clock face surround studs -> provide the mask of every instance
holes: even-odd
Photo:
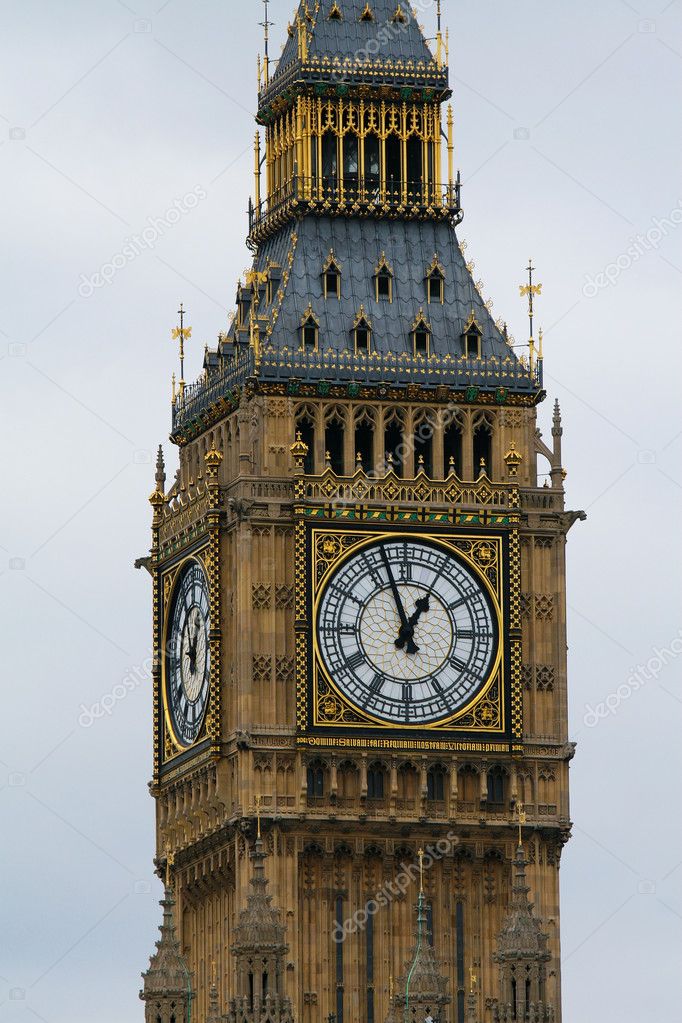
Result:
[[[197,741],[203,724],[208,700],[210,673],[210,611],[208,582],[204,570],[198,561],[192,559],[181,570],[175,585],[169,609],[169,623],[166,640],[165,663],[165,698],[170,726],[177,745],[187,749]]]
[[[357,548],[328,576],[316,605],[316,636],[321,664],[336,690],[362,715],[377,723],[397,727],[433,726],[452,718],[482,691],[498,663],[500,655],[500,623],[489,589],[479,574],[447,545],[413,536],[387,536]]]

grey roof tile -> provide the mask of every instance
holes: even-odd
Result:
[[[336,0],[344,18],[340,20],[328,18],[335,0],[321,0],[319,12],[314,24],[310,46],[310,54],[317,57],[360,58],[381,56],[383,51],[394,60],[432,61],[433,57],[408,1],[401,0],[401,8],[407,20],[404,24],[393,20],[399,0],[369,0],[374,17],[373,21],[360,21],[367,0]],[[275,75],[280,73],[298,58],[298,40],[295,31],[293,36],[287,38]],[[297,9],[297,14],[305,16],[306,2],[302,0]],[[314,0],[308,0],[308,10],[314,9]]]
[[[352,349],[352,326],[362,303],[372,323],[372,344],[375,351],[399,353],[412,351],[411,328],[421,308],[432,327],[432,354],[461,356],[463,329],[472,309],[483,331],[482,356],[515,359],[493,320],[468,271],[453,226],[444,222],[368,220],[307,216],[263,243],[256,258],[256,266],[263,271],[272,260],[287,268],[287,255],[293,231],[299,236],[287,286],[268,344],[275,348],[298,348],[300,323],[309,303],[320,322],[320,349]],[[375,300],[374,272],[383,252],[394,273],[393,302]],[[341,270],[341,298],[324,299],[322,268],[332,248]],[[428,303],[425,276],[436,254],[445,272],[444,303]],[[269,316],[274,306],[261,305],[260,315]]]

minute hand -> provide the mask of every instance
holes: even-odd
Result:
[[[406,652],[412,654],[418,652],[419,648],[413,641],[414,626],[410,624],[405,611],[390,563],[386,553],[385,547],[382,545],[380,549],[383,562],[387,572],[390,586],[401,623],[401,628],[395,645],[401,647],[406,644]]]

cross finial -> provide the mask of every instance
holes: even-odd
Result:
[[[192,331],[192,327],[185,327],[184,321],[185,317],[184,305],[181,302],[178,314],[180,321],[180,326],[173,329],[171,333],[172,340],[179,340],[180,372],[179,390],[181,399],[184,393],[185,382],[184,377],[184,343],[191,337]]]
[[[265,88],[269,83],[269,29],[275,24],[269,20],[269,0],[263,0],[264,8],[264,21],[260,23],[264,30],[264,51],[263,74],[263,79]]]
[[[542,295],[542,284],[534,284],[533,276],[535,268],[531,257],[527,268],[528,274],[528,285],[519,285],[521,297],[528,297],[528,310],[530,325],[530,337],[531,351],[534,344],[534,297]]]

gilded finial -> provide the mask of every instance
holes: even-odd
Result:
[[[418,851],[419,864],[420,882],[420,894],[423,894],[424,890],[423,881],[423,871],[424,851],[421,847]]]
[[[529,334],[531,349],[534,345],[534,298],[541,296],[543,285],[534,283],[533,276],[535,269],[531,258],[527,268],[528,274],[528,285],[519,285],[520,297],[528,297],[528,311],[530,326],[530,334]]]
[[[165,888],[170,889],[172,881],[171,877],[171,873],[175,860],[175,855],[168,845],[166,848],[166,860],[165,883]]]
[[[522,826],[526,823],[527,817],[525,810],[524,804],[519,802],[516,806],[518,826],[518,846],[522,847]]]
[[[518,476],[519,467],[523,461],[523,457],[516,447],[515,443],[512,439],[509,449],[505,455],[504,458],[508,470],[508,474],[510,478]]]
[[[301,432],[300,430],[296,432],[296,438],[294,444],[292,444],[290,450],[295,462],[296,467],[302,471],[304,466],[305,459],[309,450],[308,445],[303,441]]]
[[[185,313],[184,306],[181,302],[178,312],[180,323],[179,327],[173,328],[171,335],[172,340],[179,340],[180,371],[179,392],[181,401],[184,395],[185,384],[184,375],[184,358],[185,354],[184,347],[185,341],[190,339],[192,334],[192,327],[185,327]]]
[[[474,993],[477,983],[477,976],[472,965],[469,972],[470,976],[470,993]]]
[[[162,445],[159,445],[157,454],[155,478],[157,492],[165,493],[166,476],[165,471],[165,465]]]

